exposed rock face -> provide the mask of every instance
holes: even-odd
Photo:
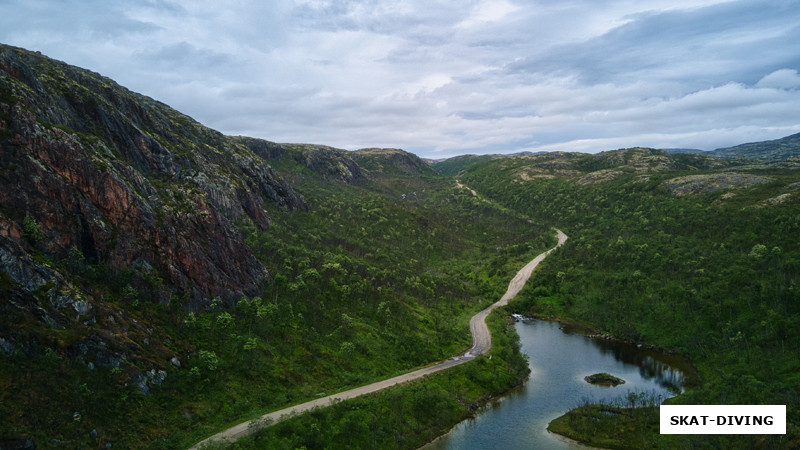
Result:
[[[294,152],[294,158],[300,163],[309,169],[319,174],[324,178],[328,180],[342,182],[350,184],[355,182],[363,177],[363,172],[357,163],[350,157],[350,153],[346,151],[325,146],[301,145],[294,145],[286,146]]]
[[[682,196],[706,194],[733,188],[744,188],[773,181],[770,177],[761,176],[743,173],[720,173],[714,174],[693,175],[674,178],[666,181],[661,185],[670,191],[675,195]]]
[[[624,174],[625,173],[619,170],[607,169],[603,169],[587,174],[575,182],[580,185],[590,185],[603,184],[611,181]]]
[[[352,157],[358,164],[366,170],[377,172],[390,172],[392,171],[409,174],[432,173],[432,168],[422,159],[415,155],[399,149],[388,149],[370,148],[368,149],[361,149],[351,153]]]
[[[266,164],[286,152],[280,145],[256,139],[226,137],[154,100],[128,91],[105,77],[20,49],[0,44],[0,262],[0,352],[10,355],[48,355],[76,360],[88,369],[115,368],[118,380],[145,393],[165,380],[168,369],[180,366],[179,353],[165,346],[169,339],[137,318],[127,309],[141,302],[181,302],[183,307],[196,307],[218,296],[231,302],[243,295],[257,295],[260,283],[270,275],[251,253],[235,223],[245,221],[263,230],[270,226],[270,209],[306,209],[303,199]],[[70,340],[61,339],[59,332],[69,333]]]
[[[677,168],[678,164],[664,152],[652,149],[644,148],[632,148],[630,149],[618,150],[599,153],[596,157],[597,160],[613,167],[627,167],[639,172],[673,170]]]
[[[217,296],[228,298],[255,293],[259,282],[269,276],[265,269],[250,253],[233,223],[239,220],[250,221],[263,229],[270,225],[269,208],[305,209],[304,202],[265,162],[283,154],[279,145],[253,139],[225,137],[160,103],[124,89],[109,79],[20,49],[0,45],[0,181],[0,234],[18,246],[15,258],[34,246],[57,261],[68,258],[70,249],[77,249],[89,264],[104,264],[114,271],[134,270],[133,286],[145,291],[148,279],[154,299],[164,301],[174,292],[184,292],[197,301]],[[26,217],[38,226],[42,235],[38,242],[24,241],[23,222]],[[10,271],[11,277],[22,287],[31,281]],[[164,284],[154,291],[152,281],[161,279]]]
[[[739,158],[756,159],[764,161],[787,160],[792,160],[796,161],[800,160],[800,133],[784,137],[784,138],[773,140],[743,144],[732,147],[717,149],[709,153],[717,157],[726,158]]]

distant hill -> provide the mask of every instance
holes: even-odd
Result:
[[[717,157],[730,159],[734,158],[755,159],[764,161],[775,160],[796,159],[800,158],[800,133],[779,139],[767,141],[741,144],[736,146],[725,148],[720,148],[704,154]]]
[[[435,162],[433,164],[434,169],[441,174],[451,176],[455,176],[466,167],[480,161],[487,161],[499,156],[495,155],[462,155]]]
[[[695,153],[706,153],[708,152],[700,149],[684,148],[666,148],[664,149],[660,149],[668,153],[676,154]]]
[[[429,174],[433,173],[432,168],[416,155],[399,149],[389,149],[368,148],[355,151],[349,155],[365,170],[383,173]]]

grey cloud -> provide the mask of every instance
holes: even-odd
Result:
[[[54,2],[37,0],[29,1],[8,0],[3,6],[0,22],[7,34],[27,34],[38,35],[40,40],[57,39],[64,39],[68,42],[75,39],[107,39],[117,36],[148,33],[160,28],[152,23],[131,18],[126,14],[124,4],[99,0],[92,0],[81,2]]]
[[[795,89],[800,88],[800,75],[797,70],[789,69],[781,69],[767,75],[760,80],[756,84],[757,87],[773,88],[778,89]]]
[[[148,49],[139,51],[134,53],[135,57],[152,64],[157,64],[164,68],[207,68],[211,70],[222,69],[234,62],[237,59],[232,55],[207,49],[202,49],[185,41],[182,41],[177,43],[171,44],[155,49]]]
[[[278,141],[313,142],[348,148],[375,146],[402,147],[435,155],[549,149],[596,151],[624,146],[647,145],[711,148],[737,143],[728,141],[742,136],[776,138],[798,129],[800,55],[794,43],[800,42],[800,9],[795,1],[729,1],[697,0],[515,1],[516,11],[488,22],[472,15],[488,0],[452,1],[305,0],[243,1],[233,4],[206,0],[174,2],[164,0],[63,2],[55,0],[6,0],[0,8],[0,41],[29,48],[102,73],[130,88],[154,97],[225,133],[250,135]]]
[[[795,24],[800,23],[800,10],[788,2],[737,1],[698,9],[642,13],[630,17],[631,21],[597,38],[580,43],[558,46],[540,57],[529,58],[520,63],[509,65],[511,71],[542,73],[567,73],[579,76],[586,84],[641,79],[645,76],[666,77],[698,87],[734,81],[753,83],[764,74],[754,74],[752,66],[765,64],[768,57],[785,58],[787,52],[786,43],[799,36]],[[783,31],[775,37],[764,29]]]
[[[346,30],[363,30],[380,34],[405,35],[410,37],[420,32],[429,32],[435,28],[441,29],[457,23],[465,16],[468,2],[461,3],[456,6],[449,2],[429,1],[391,2],[375,0],[337,0],[306,3],[295,8],[292,13],[300,25],[311,29],[331,31]]]

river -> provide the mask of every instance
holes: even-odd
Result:
[[[627,344],[590,338],[578,333],[564,332],[562,323],[534,320],[517,322],[516,326],[523,352],[528,355],[531,372],[529,380],[521,387],[488,406],[475,418],[460,423],[444,436],[425,446],[425,450],[460,449],[555,449],[586,448],[546,431],[548,423],[569,410],[586,402],[627,402],[628,393],[644,393],[663,399],[673,396],[676,389],[680,391],[685,374],[670,363],[670,359],[663,355]],[[599,372],[606,372],[623,379],[627,382],[614,388],[588,384],[583,377]]]

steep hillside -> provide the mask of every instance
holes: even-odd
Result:
[[[63,363],[93,370],[116,371],[112,385],[128,386],[145,394],[162,383],[167,371],[185,361],[185,346],[176,343],[158,321],[143,317],[134,309],[147,304],[179,310],[204,308],[215,297],[230,303],[244,295],[257,295],[271,274],[255,257],[235,223],[249,223],[262,230],[269,227],[274,210],[305,210],[305,202],[263,162],[269,154],[269,144],[245,146],[199,124],[163,104],[131,92],[94,73],[54,61],[39,54],[0,45],[0,181],[0,289],[2,293],[0,329],[1,354],[21,358],[20,365],[7,361],[4,369],[25,371],[3,374],[5,396],[10,378],[45,384],[48,376],[64,376],[65,385],[54,387],[57,398],[82,378],[71,369],[57,370]],[[36,417],[37,400],[30,401],[27,407],[4,396],[3,407],[28,409],[28,417]],[[41,401],[60,404],[44,390],[38,390]],[[52,364],[35,362],[50,357]]]
[[[350,152],[320,145],[278,144],[254,138],[225,136],[152,99],[136,94],[101,76],[21,49],[0,45],[0,329],[0,448],[74,447],[185,448],[230,424],[319,395],[395,375],[463,351],[470,346],[468,317],[501,295],[507,280],[527,258],[553,245],[555,238],[547,228],[467,195],[449,178],[439,176],[415,155],[393,149]],[[490,398],[520,382],[528,373],[511,336],[489,358],[482,358],[469,369],[441,375],[443,384],[455,386],[446,421],[434,413],[399,432],[385,434],[386,446],[415,447],[435,437]],[[494,326],[498,336],[505,335],[507,324],[501,320]],[[411,396],[416,391],[403,388],[392,395]],[[383,414],[372,421],[399,420]]]
[[[163,104],[131,92],[98,75],[26,51],[0,46],[0,92],[2,96],[2,179],[7,187],[0,194],[3,246],[7,255],[41,252],[56,261],[74,259],[108,268],[107,277],[127,277],[129,286],[165,302],[173,293],[182,293],[197,301],[215,296],[232,299],[244,293],[254,294],[260,282],[269,279],[266,269],[251,255],[233,224],[245,219],[263,228],[270,224],[270,209],[303,209],[303,200],[264,163],[270,149],[244,145],[206,128]],[[12,256],[3,265],[15,282],[32,291],[52,281],[54,273],[34,282],[24,272],[42,269],[30,258]],[[157,289],[153,281],[162,280],[173,289]],[[54,295],[53,287],[46,294]]]

